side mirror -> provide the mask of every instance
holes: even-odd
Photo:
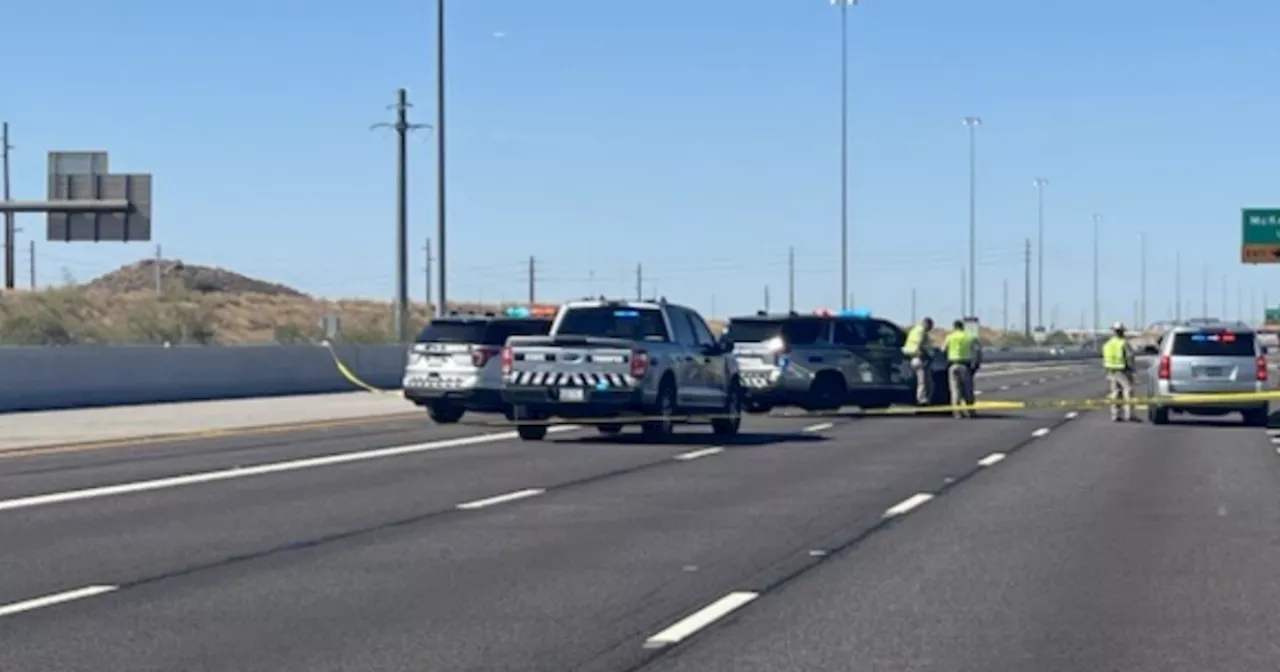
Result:
[[[717,348],[720,353],[727,354],[734,352],[734,342],[723,336],[717,341]]]

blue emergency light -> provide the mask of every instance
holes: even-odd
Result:
[[[614,316],[620,318],[639,318],[639,312],[634,310],[615,310],[613,313]]]
[[[505,313],[508,317],[521,318],[529,317],[532,313],[528,307],[513,306],[506,309]]]
[[[870,311],[865,309],[851,309],[840,311],[837,315],[841,317],[863,319],[867,319],[871,317]]]

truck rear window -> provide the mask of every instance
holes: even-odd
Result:
[[[1251,333],[1223,332],[1202,332],[1198,333],[1175,333],[1171,354],[1185,356],[1216,356],[1255,357],[1255,336]]]
[[[490,345],[503,345],[509,336],[545,335],[549,333],[551,321],[541,319],[505,319],[488,321],[484,320],[459,320],[437,319],[428,324],[415,340],[419,343],[444,343]]]
[[[729,322],[726,338],[735,343],[762,343],[776,337],[781,337],[790,345],[796,346],[813,344],[824,336],[826,321],[819,319],[791,318],[793,319],[734,319]]]
[[[635,308],[623,306],[606,306],[567,308],[564,312],[557,330],[557,335],[566,335],[623,339],[636,341],[667,342],[669,338],[661,311],[651,308]]]

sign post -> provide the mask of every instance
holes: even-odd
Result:
[[[1242,213],[1242,262],[1248,264],[1280,263],[1280,208],[1243,208]]]

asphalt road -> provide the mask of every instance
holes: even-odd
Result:
[[[0,670],[466,670],[1161,669],[1276,669],[1280,654],[1267,640],[1276,585],[1265,572],[1279,512],[1269,496],[1280,469],[1261,429],[1104,424],[1101,414],[1048,411],[990,414],[968,422],[936,417],[751,418],[739,440],[717,445],[705,428],[683,428],[674,445],[643,444],[636,435],[604,441],[592,430],[570,429],[541,444],[512,441],[504,430],[397,422],[249,436],[0,455]],[[1102,387],[1098,370],[984,376],[983,398],[1096,396]],[[750,602],[719,621],[701,608]]]

